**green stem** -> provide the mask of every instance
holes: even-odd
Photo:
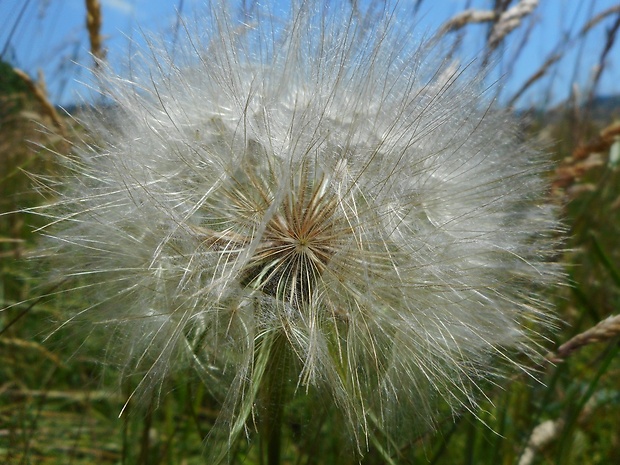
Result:
[[[267,453],[267,465],[280,465],[282,431],[284,408],[287,398],[288,367],[290,360],[290,355],[285,335],[281,333],[275,335],[270,353],[270,356],[266,370],[266,375],[265,384],[263,392],[263,400],[265,407],[265,416],[262,421],[262,434],[266,441]]]

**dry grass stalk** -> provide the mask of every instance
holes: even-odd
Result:
[[[561,363],[571,354],[578,349],[589,344],[605,341],[620,335],[620,315],[611,316],[584,332],[574,337],[558,348],[557,352],[548,354],[546,360],[552,363]],[[565,419],[561,418],[554,420],[547,420],[541,423],[533,429],[528,441],[527,445],[519,459],[518,465],[531,465],[539,453],[547,446],[562,436],[566,425]],[[597,404],[591,397],[581,410],[577,420],[578,424],[584,422],[592,414]]]
[[[599,154],[604,153],[608,153],[612,145],[620,134],[620,122],[615,122],[605,128],[600,132],[598,137],[586,144],[578,146],[569,157],[562,161],[556,170],[555,178],[552,184],[552,189],[554,193],[562,195],[577,182],[589,170],[597,166],[600,166],[603,162]]]
[[[523,18],[531,14],[534,9],[538,6],[538,0],[522,0],[511,8],[503,10],[466,10],[458,14],[443,24],[436,37],[441,37],[447,33],[458,30],[469,24],[489,22],[494,22],[493,27],[488,39],[487,44],[490,51],[494,50],[506,36],[520,25]]]
[[[548,355],[547,359],[554,363],[558,363],[563,361],[576,350],[586,345],[605,341],[620,335],[620,315],[611,316],[600,322],[598,324],[582,333],[577,335],[559,347],[555,354]]]
[[[490,50],[495,49],[507,35],[515,29],[521,24],[521,20],[532,13],[538,5],[538,0],[522,0],[512,7],[502,12],[494,25],[488,40],[488,46]]]
[[[551,55],[536,72],[530,76],[513,96],[507,105],[511,106],[524,94],[527,89],[537,81],[543,77],[549,68],[562,58],[562,54],[560,53]]]
[[[0,346],[11,347],[18,350],[31,350],[35,351],[44,357],[51,361],[57,366],[61,366],[63,365],[59,358],[54,354],[38,343],[33,341],[29,341],[17,338],[10,338],[4,337],[0,339]]]
[[[587,22],[582,29],[579,34],[581,36],[585,35],[587,32],[609,16],[613,14],[620,13],[620,3],[607,9],[597,15]]]
[[[566,418],[559,418],[557,419],[551,419],[544,421],[539,424],[532,430],[527,445],[519,459],[518,465],[531,465],[535,460],[536,456],[540,454],[545,448],[561,437],[565,430],[566,422]],[[598,406],[597,401],[591,397],[581,410],[577,419],[577,424],[582,424],[588,421],[592,414]]]
[[[44,113],[48,115],[62,136],[66,139],[66,130],[63,122],[53,105],[48,99],[44,90],[41,86],[33,81],[28,74],[18,68],[14,68],[14,72],[23,80],[41,106]]]
[[[616,36],[620,27],[620,12],[619,12],[612,26],[607,31],[605,45],[601,53],[598,64],[595,68],[595,73],[590,91],[590,102],[594,98],[597,87],[605,67],[607,58],[615,42]]]
[[[446,33],[458,30],[469,24],[495,21],[498,17],[498,15],[495,11],[489,10],[465,10],[447,21],[440,29],[438,33],[439,36],[446,34]]]
[[[23,398],[34,398],[43,397],[50,400],[66,400],[76,402],[90,402],[102,400],[107,401],[118,402],[122,401],[122,397],[116,392],[101,390],[92,391],[82,390],[78,391],[56,390],[35,390],[19,388],[10,388],[5,391],[6,397]]]
[[[91,53],[95,59],[95,66],[98,67],[98,60],[105,59],[105,52],[102,47],[103,40],[101,34],[102,17],[101,10],[101,5],[99,0],[85,0],[87,12],[87,26],[91,48]]]
[[[543,422],[534,428],[529,438],[527,446],[524,451],[519,460],[518,465],[530,465],[535,459],[537,452],[556,439],[561,433],[564,427],[564,421],[560,419],[558,420],[548,420]]]

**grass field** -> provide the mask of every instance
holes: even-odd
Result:
[[[107,335],[97,333],[97,328],[64,328],[52,333],[70,312],[88,305],[75,293],[63,293],[63,282],[51,288],[29,257],[37,251],[36,217],[15,211],[36,207],[46,200],[37,190],[40,179],[63,175],[54,157],[70,150],[61,129],[69,140],[81,131],[68,116],[55,118],[20,77],[12,74],[11,66],[3,62],[2,74],[9,77],[0,96],[0,407],[0,462],[8,464],[205,464],[204,439],[217,417],[219,406],[193,373],[177,371],[167,382],[161,395],[139,407],[130,402],[123,415],[118,417],[134,387],[106,357]],[[546,345],[549,355],[536,366],[526,359],[533,373],[519,373],[484,388],[487,396],[476,412],[439,412],[437,431],[416,435],[391,446],[397,452],[389,456],[373,441],[361,464],[393,463],[486,465],[583,464],[620,464],[620,199],[620,108],[597,112],[594,99],[578,105],[567,105],[552,112],[538,111],[529,119],[526,131],[532,138],[540,138],[557,164],[547,175],[551,187],[548,201],[559,207],[567,236],[555,259],[565,264],[568,285],[548,291],[556,307],[557,326]],[[315,410],[302,402],[291,406],[284,418],[282,464],[354,464],[359,462],[351,444],[341,443],[338,432],[341,428],[327,404]],[[264,463],[260,442],[253,436],[250,442],[241,441],[230,451],[232,463]],[[300,425],[286,417],[293,412],[308,422]]]

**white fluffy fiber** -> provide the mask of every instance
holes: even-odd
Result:
[[[192,362],[205,385],[223,400],[222,421],[236,435],[256,403],[265,370],[282,349],[293,354],[291,382],[300,396],[310,390],[330,394],[360,444],[373,427],[396,428],[406,418],[429,424],[438,397],[455,406],[474,404],[477,381],[500,373],[496,367],[516,351],[532,352],[535,336],[549,321],[539,291],[556,280],[553,266],[547,263],[556,222],[540,176],[547,159],[516,136],[510,117],[490,109],[477,74],[442,61],[440,47],[414,44],[415,30],[398,22],[399,14],[387,10],[366,22],[344,7],[308,1],[281,15],[259,8],[241,22],[229,11],[214,5],[171,55],[155,45],[133,58],[133,76],[118,77],[105,70],[99,75],[110,103],[86,124],[99,143],[78,149],[54,203],[43,214],[50,216],[48,250],[58,274],[76,278],[76,292],[87,292],[89,307],[74,319],[91,321],[94,331],[110,331],[113,355],[122,354],[127,374],[142,378],[138,393],[158,386],[170,370]]]

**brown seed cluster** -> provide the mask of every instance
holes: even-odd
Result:
[[[298,309],[309,303],[316,284],[335,252],[334,245],[338,243],[343,228],[337,214],[337,203],[334,195],[326,192],[324,179],[312,182],[312,177],[304,170],[299,182],[295,182],[293,188],[280,207],[268,222],[261,242],[246,268],[244,283],[293,306]]]

